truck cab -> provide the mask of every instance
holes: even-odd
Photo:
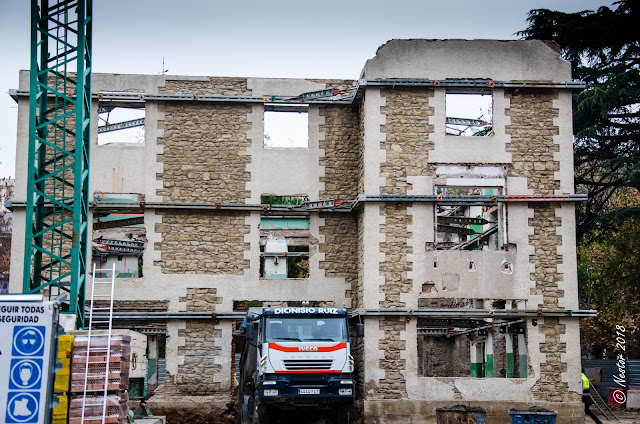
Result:
[[[239,394],[239,423],[255,422],[264,423],[277,422],[279,416],[291,411],[301,411],[311,409],[316,413],[322,413],[335,422],[348,422],[349,412],[353,409],[355,390],[353,375],[354,361],[351,352],[348,327],[348,312],[346,308],[324,307],[267,307],[263,308],[251,308],[246,315],[240,330],[245,337],[240,364]]]

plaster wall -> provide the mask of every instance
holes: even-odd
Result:
[[[380,143],[386,139],[385,134],[380,131],[381,125],[384,125],[386,121],[385,116],[380,112],[380,108],[386,105],[385,97],[381,96],[380,89],[376,88],[367,88],[363,105],[364,109],[364,119],[363,150],[363,164],[364,194],[380,194],[380,186],[384,186],[384,178],[380,176],[380,164],[386,161],[386,156],[385,151],[380,148]]]
[[[447,79],[467,79],[486,78],[496,80],[506,80],[567,81],[571,79],[571,69],[569,63],[560,59],[558,52],[539,40],[517,41],[448,39],[450,40],[391,40],[379,48],[375,57],[367,61],[362,72],[362,78],[418,78],[442,80]]]
[[[496,88],[492,90],[493,106],[492,122],[493,130],[493,135],[474,137],[465,136],[459,137],[445,134],[446,111],[445,104],[446,91],[443,87],[435,90],[432,102],[435,112],[431,121],[434,126],[434,132],[430,135],[434,143],[434,150],[429,153],[429,163],[446,163],[451,164],[455,163],[466,164],[471,163],[492,164],[511,163],[511,154],[505,151],[505,143],[509,140],[505,133],[505,126],[509,119],[505,114],[505,110],[509,105],[509,99],[504,97],[504,90]]]
[[[429,256],[430,260],[425,275],[427,280],[434,281],[439,297],[466,298],[517,299],[516,288],[517,276],[521,276],[522,272],[516,272],[513,265],[517,256],[516,252],[502,251],[491,252],[479,251],[450,251],[431,251]]]
[[[311,199],[319,199],[319,193],[324,185],[318,181],[324,170],[318,164],[319,148],[318,142],[319,134],[319,125],[324,123],[324,118],[319,115],[317,107],[311,106],[308,113],[309,125],[309,148],[264,148],[263,136],[264,132],[264,109],[262,105],[254,105],[248,119],[253,124],[249,136],[252,140],[251,155],[251,162],[247,166],[247,170],[252,174],[251,181],[247,184],[247,188],[252,194],[246,203],[260,203],[261,194],[290,195],[307,195]]]

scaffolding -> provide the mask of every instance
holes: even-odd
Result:
[[[46,290],[50,296],[57,296],[61,290],[69,292],[69,311],[77,315],[76,323],[81,328],[84,321],[84,296],[86,275],[91,91],[92,0],[31,0],[31,63],[30,68],[28,168],[23,293],[33,293]]]

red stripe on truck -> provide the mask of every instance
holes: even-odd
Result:
[[[269,348],[275,350],[285,352],[294,352],[298,353],[303,352],[308,352],[312,353],[319,352],[331,352],[343,349],[346,349],[346,342],[342,342],[337,344],[333,346],[298,346],[292,347],[286,346],[282,346],[276,343],[269,343]]]
[[[293,371],[275,371],[276,374],[282,374],[303,373],[308,374],[313,373],[320,373],[324,374],[329,373],[342,373],[342,370],[297,370]]]

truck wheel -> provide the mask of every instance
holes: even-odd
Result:
[[[272,418],[271,420],[272,414],[270,408],[262,404],[260,407],[254,409],[253,419],[252,424],[272,424]]]
[[[252,422],[253,409],[252,400],[250,395],[245,395],[242,399],[242,403],[239,409],[239,418],[238,420],[239,424],[251,424]]]
[[[350,420],[350,417],[348,408],[344,407],[339,407],[341,408],[338,408],[335,414],[335,423],[338,424],[349,424]]]

